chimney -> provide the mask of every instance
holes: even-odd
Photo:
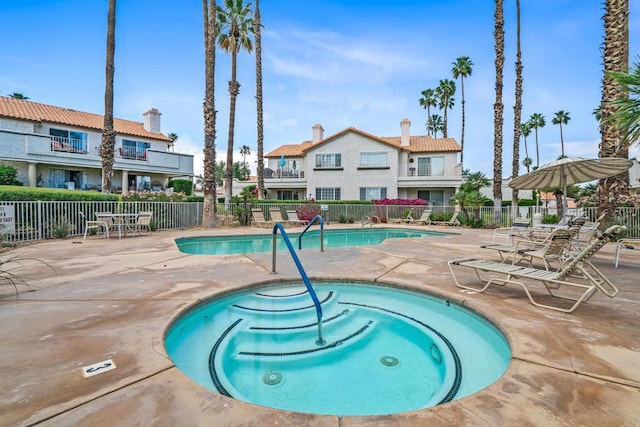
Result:
[[[401,122],[401,145],[404,146],[409,146],[410,144],[410,130],[411,122],[406,118],[404,118]]]
[[[156,108],[152,108],[143,114],[144,118],[144,129],[149,132],[161,134],[161,114]]]
[[[324,130],[320,124],[316,124],[312,126],[313,132],[312,142],[315,143],[321,141],[323,138],[323,132]]]

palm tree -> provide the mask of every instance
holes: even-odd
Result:
[[[243,157],[243,163],[247,172],[246,177],[247,180],[249,176],[251,174],[247,171],[249,171],[249,167],[246,161],[246,156],[250,155],[251,154],[250,147],[246,145],[242,145],[240,149],[240,153]]]
[[[465,118],[465,109],[464,86],[464,78],[471,76],[472,72],[473,63],[468,56],[464,56],[457,58],[453,65],[452,73],[455,79],[460,78],[461,98],[461,111],[462,115],[461,128],[461,153],[460,162],[463,166],[464,142]]]
[[[512,162],[512,179],[519,176],[520,142],[521,124],[522,104],[523,82],[522,74],[523,68],[521,57],[521,18],[520,1],[516,0],[516,17],[517,21],[516,30],[516,56],[515,69],[516,73],[515,90],[514,121],[513,149]],[[519,196],[518,189],[513,189],[512,194],[512,206],[517,206],[519,203]],[[526,138],[525,143],[526,146]]]
[[[237,56],[242,48],[250,53],[253,49],[253,43],[250,37],[253,33],[254,21],[250,3],[244,5],[244,0],[224,0],[224,6],[217,5],[218,45],[227,53],[231,53],[231,79],[229,83],[230,105],[226,168],[225,175],[225,206],[229,205],[232,195],[233,161],[235,116],[237,97],[239,93],[240,84],[237,80]]]
[[[495,53],[496,83],[495,81],[496,97],[494,105],[494,152],[493,191],[495,211],[499,218],[501,217],[502,188],[502,164],[503,118],[503,103],[502,99],[503,81],[504,51],[504,29],[503,0],[496,0],[494,20]]]
[[[216,120],[215,97],[215,51],[216,29],[216,0],[203,0],[203,8],[204,37],[205,53],[205,92],[203,104],[204,124],[204,166],[203,189],[204,201],[202,226],[206,228],[216,227],[216,194],[217,190],[216,175]]]
[[[262,86],[261,33],[261,18],[259,4],[259,0],[256,0],[256,4],[254,16],[255,53],[256,59],[256,97],[257,119],[257,177],[258,199],[264,199],[264,163],[263,142],[264,138],[263,123],[263,95]]]
[[[607,123],[615,126],[623,131],[623,142],[628,146],[635,144],[640,144],[640,56],[634,63],[629,73],[622,73],[616,72],[610,74],[616,82],[629,92],[630,97],[617,99],[614,103],[617,110],[608,117]]]
[[[11,98],[23,100],[27,100],[30,99],[30,98],[26,96],[21,93],[18,93],[14,92],[14,93],[7,95]]]
[[[434,90],[429,88],[424,90],[421,92],[422,96],[418,101],[420,105],[427,110],[427,120],[426,124],[427,134],[429,134],[431,127],[430,121],[431,119],[430,107],[434,107],[437,106],[437,98]]]
[[[433,114],[429,120],[429,124],[430,128],[427,131],[432,133],[434,138],[438,137],[437,136],[437,132],[439,131],[443,131],[444,126],[442,117],[440,115],[434,114]]]
[[[526,167],[528,173],[529,171],[530,173],[531,164],[532,166],[533,160],[529,157],[527,156],[523,159],[522,164],[522,165]]]
[[[551,124],[559,125],[560,129],[561,143],[561,156],[565,158],[565,152],[564,148],[563,135],[562,125],[564,124],[566,125],[571,120],[569,113],[562,110],[556,112]]]
[[[529,156],[528,149],[527,141],[526,138],[530,135],[531,131],[531,127],[529,123],[528,122],[524,123],[520,123],[520,133],[522,134],[524,142],[525,154],[525,160],[528,159],[529,161],[527,166],[523,161],[523,163],[527,168],[527,172],[530,172],[530,168],[532,160]]]
[[[540,167],[539,166],[539,158],[540,158],[539,154],[538,133],[538,129],[544,127],[546,124],[545,117],[539,113],[535,113],[531,115],[528,125],[535,131],[536,151],[536,168]]]
[[[105,103],[105,108],[101,146],[102,168],[102,193],[110,194],[112,184],[114,157],[116,134],[114,129],[113,106],[113,102],[114,94],[113,90],[114,74],[115,67],[114,63],[115,53],[115,34],[116,12],[116,0],[109,0],[108,5],[108,10],[106,56]]]
[[[601,132],[600,157],[615,157],[628,158],[628,148],[626,144],[621,144],[625,137],[622,129],[609,123],[609,118],[615,114],[619,108],[614,102],[629,96],[625,88],[620,86],[614,79],[611,73],[620,72],[626,72],[628,68],[629,25],[628,21],[629,9],[628,0],[605,0],[604,29],[604,38],[603,55],[604,73],[602,87],[601,114],[600,128]],[[629,176],[627,172],[599,181],[598,199],[599,215],[605,212],[610,219],[615,211],[620,195],[628,194],[629,188]]]
[[[447,128],[447,110],[453,108],[454,104],[454,100],[453,96],[455,92],[455,82],[451,80],[445,79],[444,80],[440,80],[439,85],[435,90],[436,95],[438,98],[438,107],[444,110],[443,117],[443,137],[446,138],[448,137]]]
[[[173,133],[170,133],[166,136],[170,139],[170,143],[169,141],[167,149],[169,151],[174,151],[175,142],[179,137],[177,134],[172,132]]]

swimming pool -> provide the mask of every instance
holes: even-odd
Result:
[[[165,348],[177,367],[196,382],[221,394],[241,400],[279,409],[330,415],[380,415],[416,410],[452,401],[476,392],[497,380],[507,368],[511,355],[507,340],[492,324],[468,310],[449,301],[425,294],[369,282],[314,281],[325,314],[323,321],[325,345],[317,345],[315,312],[306,288],[299,282],[265,285],[199,304],[178,317],[169,327],[165,335]]]
[[[268,252],[272,250],[273,234],[261,234],[259,235],[243,235],[183,238],[179,238],[175,240],[180,251],[189,254],[200,254],[214,255]],[[379,244],[389,238],[411,238],[446,235],[449,233],[409,229],[387,228],[369,228],[365,229],[342,229],[324,230],[323,237],[324,248],[329,248],[374,245]],[[303,238],[303,249],[316,249],[320,247],[319,230],[313,230],[306,233]],[[283,240],[277,236],[277,251],[287,250]],[[297,242],[299,233],[287,234],[292,242]]]

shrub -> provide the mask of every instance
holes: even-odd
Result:
[[[174,188],[174,192],[182,193],[188,196],[192,194],[193,187],[193,183],[191,180],[183,179],[176,179],[169,182],[169,186]]]
[[[60,239],[66,239],[69,235],[72,229],[72,225],[65,216],[55,223],[51,225],[51,234],[53,238]]]
[[[0,185],[17,185],[21,187],[22,183],[16,180],[17,174],[17,170],[14,166],[0,165]]]

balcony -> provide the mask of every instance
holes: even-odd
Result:
[[[133,160],[137,160],[146,161],[147,159],[147,149],[142,149],[135,147],[118,147],[118,156],[123,159]]]
[[[51,151],[60,152],[79,154],[87,155],[87,150],[86,143],[81,139],[64,137],[56,136],[51,136]]]
[[[273,170],[269,168],[264,168],[264,179],[304,179],[304,171],[297,170],[291,169],[281,169]]]

